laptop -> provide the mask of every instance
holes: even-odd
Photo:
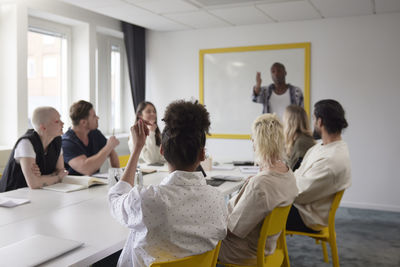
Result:
[[[35,235],[22,240],[0,248],[1,267],[34,266],[38,265],[55,258],[67,252],[82,246],[83,242],[81,242],[43,235]]]

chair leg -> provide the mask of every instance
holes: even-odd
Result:
[[[324,261],[327,263],[329,263],[329,258],[327,250],[326,242],[325,241],[321,241],[321,244],[323,252]]]
[[[333,265],[334,267],[338,267],[340,266],[339,263],[338,251],[336,242],[336,238],[332,238],[330,241],[330,243],[332,258]]]
[[[288,252],[286,240],[286,235],[283,235],[282,238],[283,242],[282,242],[283,244],[283,248],[284,258],[281,266],[284,267],[290,267],[290,262],[288,254]]]

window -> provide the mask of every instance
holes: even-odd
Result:
[[[59,56],[58,54],[56,55],[52,55],[42,56],[42,67],[43,65],[42,77],[47,78],[55,78],[60,79],[59,70],[61,69],[58,60]]]
[[[30,24],[27,35],[28,45],[27,75],[28,79],[28,114],[29,122],[34,109],[40,106],[51,106],[59,111],[64,120],[69,117],[66,111],[68,110],[67,104],[68,102],[67,95],[68,81],[67,77],[68,41],[69,31],[57,25],[34,18],[30,18],[29,23]]]
[[[111,113],[112,115],[111,120],[111,124],[113,128],[117,131],[121,131],[121,72],[121,55],[119,46],[112,45],[111,48]]]
[[[28,57],[27,68],[28,81],[30,79],[34,79],[36,76],[36,63],[35,58],[31,57]]]
[[[96,111],[100,118],[99,128],[107,134],[118,133],[124,132],[124,95],[126,95],[124,88],[125,83],[124,76],[125,71],[124,58],[124,45],[122,39],[101,34],[98,34],[97,43],[97,103]]]

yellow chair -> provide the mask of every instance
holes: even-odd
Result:
[[[257,249],[257,265],[244,265],[230,264],[218,263],[227,267],[276,267],[283,266],[290,267],[289,259],[288,254],[286,242],[286,235],[285,231],[287,218],[291,207],[291,205],[288,206],[275,208],[264,220],[260,233]],[[265,256],[265,249],[267,237],[273,235],[278,234],[280,231],[281,233],[277,241],[277,245],[275,250],[273,254]]]
[[[126,167],[127,164],[129,159],[130,155],[121,155],[123,156],[119,156],[119,161],[121,169],[122,167]]]
[[[163,262],[156,262],[151,264],[150,267],[205,267],[215,267],[216,265],[217,260],[221,244],[221,241],[219,241],[216,247],[212,250],[199,255],[197,255],[191,256],[176,260]]]
[[[345,190],[343,190],[336,193],[332,204],[329,213],[329,218],[328,227],[326,227],[317,233],[311,233],[292,231],[287,230],[286,235],[298,235],[307,236],[311,237],[315,239],[317,244],[321,242],[322,247],[323,251],[324,261],[328,263],[329,262],[329,258],[326,245],[326,241],[330,244],[332,257],[333,267],[339,267],[339,260],[336,240],[335,223],[335,217],[336,211],[339,206],[342,197]]]

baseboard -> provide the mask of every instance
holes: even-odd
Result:
[[[365,209],[376,210],[387,211],[396,212],[400,212],[400,206],[386,205],[376,204],[368,203],[352,202],[346,201],[342,201],[340,204],[340,206],[344,207],[353,208]]]

